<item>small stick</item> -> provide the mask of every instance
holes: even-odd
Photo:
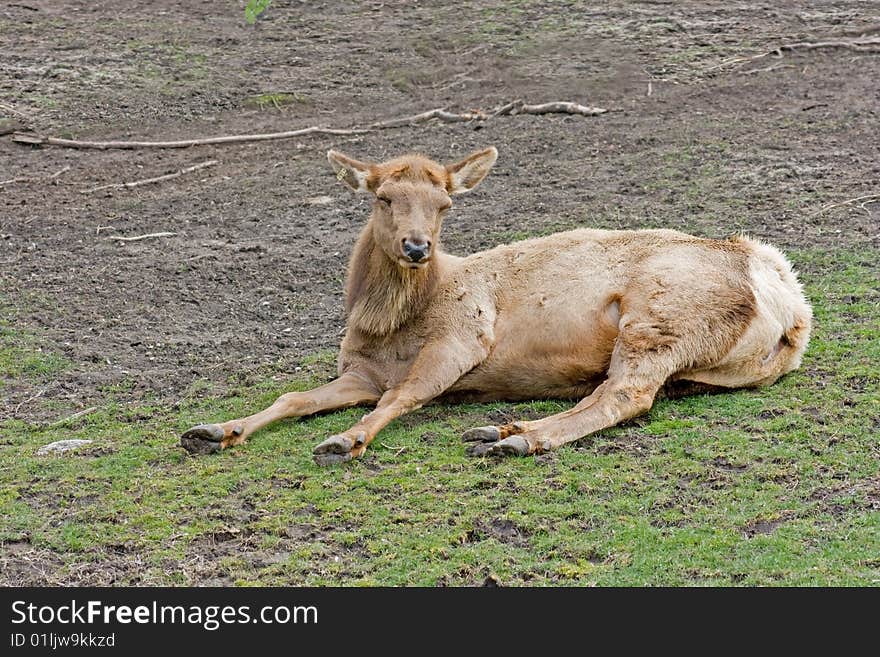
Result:
[[[767,72],[779,69],[790,68],[794,68],[794,65],[788,64],[778,64],[762,68],[752,69],[744,71],[743,73],[748,75],[763,72]]]
[[[52,427],[66,423],[73,420],[90,414],[98,410],[98,406],[93,406],[77,412],[71,415],[56,421],[47,426]]]
[[[13,412],[13,417],[17,414],[21,407],[26,404],[37,399],[50,389],[52,386],[50,385],[40,390],[34,395],[24,400],[18,404],[15,408]]]
[[[210,160],[185,168],[181,169],[175,172],[156,177],[129,182],[108,184],[85,190],[81,190],[82,194],[92,193],[107,189],[133,188],[138,186],[155,183],[179,177],[179,176],[216,165],[218,160]]]
[[[824,207],[812,213],[808,216],[812,217],[825,212],[833,208],[851,204],[859,201],[863,201],[862,205],[870,199],[880,199],[880,194],[876,193],[872,193],[843,201],[824,206]]]
[[[49,180],[53,180],[57,178],[71,169],[72,168],[68,165],[59,170],[48,177]]]
[[[34,182],[38,182],[43,180],[48,181],[53,181],[65,172],[70,170],[70,166],[65,166],[60,170],[50,175],[45,178],[41,178],[37,176],[33,177],[19,177],[3,181],[0,181],[0,186],[15,183]]]
[[[0,103],[0,109],[1,109],[16,115],[24,119],[30,119],[30,116],[4,103]]]
[[[214,257],[218,257],[213,253],[204,253],[197,255],[193,256],[187,259],[187,262],[194,262],[205,258]]]
[[[168,237],[174,236],[177,234],[173,232],[156,232],[158,233],[153,233],[130,237],[120,236],[111,236],[105,239],[112,240],[116,240],[122,242],[134,242],[148,239]]]

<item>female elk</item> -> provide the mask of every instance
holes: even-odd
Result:
[[[250,434],[274,420],[374,402],[377,407],[348,430],[325,440],[314,449],[315,462],[326,466],[360,456],[382,428],[397,417],[435,399],[516,400],[543,398],[581,398],[572,409],[543,419],[471,429],[463,434],[471,455],[526,455],[544,452],[647,411],[664,383],[683,381],[730,389],[766,385],[799,366],[810,333],[811,311],[787,259],[774,248],[743,236],[724,241],[697,238],[671,230],[611,231],[580,229],[502,246],[463,258],[442,252],[439,241],[442,220],[453,195],[469,191],[485,177],[497,158],[493,147],[446,167],[419,155],[407,155],[382,164],[362,163],[334,150],[327,155],[338,178],[358,192],[374,195],[373,211],[352,253],[346,287],[347,332],[340,348],[338,379],[311,391],[285,393],[271,407],[243,419],[194,427],[181,436],[181,444],[191,452],[206,453],[243,443]]]

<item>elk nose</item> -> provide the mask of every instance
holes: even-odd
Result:
[[[403,254],[412,261],[417,263],[429,256],[431,244],[430,241],[419,239],[403,239]]]

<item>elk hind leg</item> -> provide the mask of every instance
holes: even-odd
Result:
[[[684,345],[675,341],[664,344],[662,349],[658,348],[658,341],[642,334],[635,335],[638,326],[622,330],[614,347],[606,380],[589,395],[569,410],[535,421],[516,422],[498,427],[482,427],[465,432],[462,437],[464,441],[477,443],[467,449],[469,455],[526,455],[548,451],[592,433],[645,413],[652,407],[656,394],[667,380],[686,360]],[[633,336],[644,338],[634,341]]]
[[[522,456],[546,452],[600,430],[647,412],[651,407],[662,382],[638,383],[609,379],[583,400],[570,410],[535,421],[515,423],[504,427],[483,427],[477,430],[478,434],[467,431],[462,438],[468,441],[480,440],[466,450],[468,454],[474,456],[490,455],[497,456],[517,455]],[[493,442],[484,442],[482,436],[491,437],[494,428],[502,438]]]

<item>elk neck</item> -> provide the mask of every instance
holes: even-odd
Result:
[[[437,245],[430,263],[427,267],[418,269],[403,268],[388,256],[374,238],[372,217],[363,230],[354,248],[349,266],[345,291],[345,306],[349,324],[370,335],[383,336],[393,333],[405,325],[424,310],[437,286],[440,276],[438,267],[441,254]]]

